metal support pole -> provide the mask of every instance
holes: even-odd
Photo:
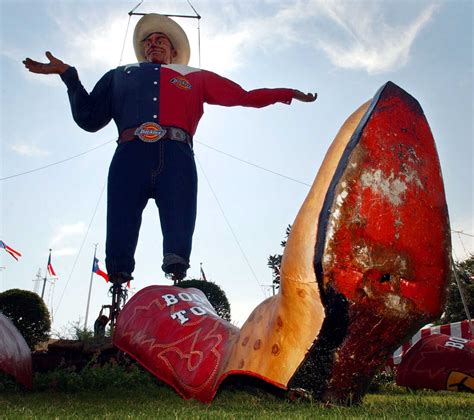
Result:
[[[90,282],[87,301],[85,318],[84,325],[84,330],[88,329],[87,328],[88,317],[89,311],[90,302],[92,285],[94,272],[93,271],[94,266],[96,257],[96,253],[98,244],[96,242],[95,247],[93,260],[93,264],[91,272]]]
[[[451,261],[452,267],[457,285],[461,298],[467,318],[469,322],[470,329],[473,336],[474,336],[474,327],[472,321],[471,315],[462,288],[459,280],[454,262],[451,256]]]
[[[49,249],[49,253],[48,262],[45,273],[45,278],[44,276],[42,291],[41,296],[42,300],[44,298],[44,294],[47,280],[48,268],[49,263],[51,258],[51,253],[52,249]]]

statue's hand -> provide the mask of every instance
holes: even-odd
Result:
[[[293,98],[300,101],[305,102],[314,102],[317,98],[317,93],[311,94],[313,93],[308,93],[306,94],[298,90],[294,89],[293,92]]]
[[[27,69],[31,72],[39,74],[61,74],[65,72],[70,66],[52,55],[48,50],[45,54],[49,61],[49,63],[41,63],[26,57],[23,63]]]

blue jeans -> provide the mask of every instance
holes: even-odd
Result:
[[[106,265],[109,274],[121,272],[133,273],[135,265],[134,257],[142,219],[142,213],[149,199],[153,198],[158,208],[163,238],[163,251],[164,259],[162,268],[166,273],[166,266],[175,263],[180,263],[188,267],[196,216],[197,194],[197,175],[193,151],[186,143],[169,140],[159,141],[155,143],[145,143],[138,139],[118,145],[109,168],[108,183],[107,216]]]

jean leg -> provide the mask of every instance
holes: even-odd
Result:
[[[150,178],[146,168],[134,167],[131,162],[114,156],[109,170],[108,183],[107,216],[106,265],[108,273],[126,272],[132,274],[135,267],[134,256],[138,240],[143,211],[147,203],[149,195],[146,189],[147,182]]]
[[[197,208],[197,172],[192,152],[187,145],[180,142],[168,141],[165,148],[164,167],[158,178],[155,201],[158,206],[163,237],[164,272],[166,265],[178,262],[189,265]]]

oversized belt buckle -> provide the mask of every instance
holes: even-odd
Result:
[[[134,134],[141,140],[148,143],[152,143],[156,142],[162,138],[166,133],[166,129],[162,128],[159,124],[152,122],[147,122],[142,124],[136,129]]]

